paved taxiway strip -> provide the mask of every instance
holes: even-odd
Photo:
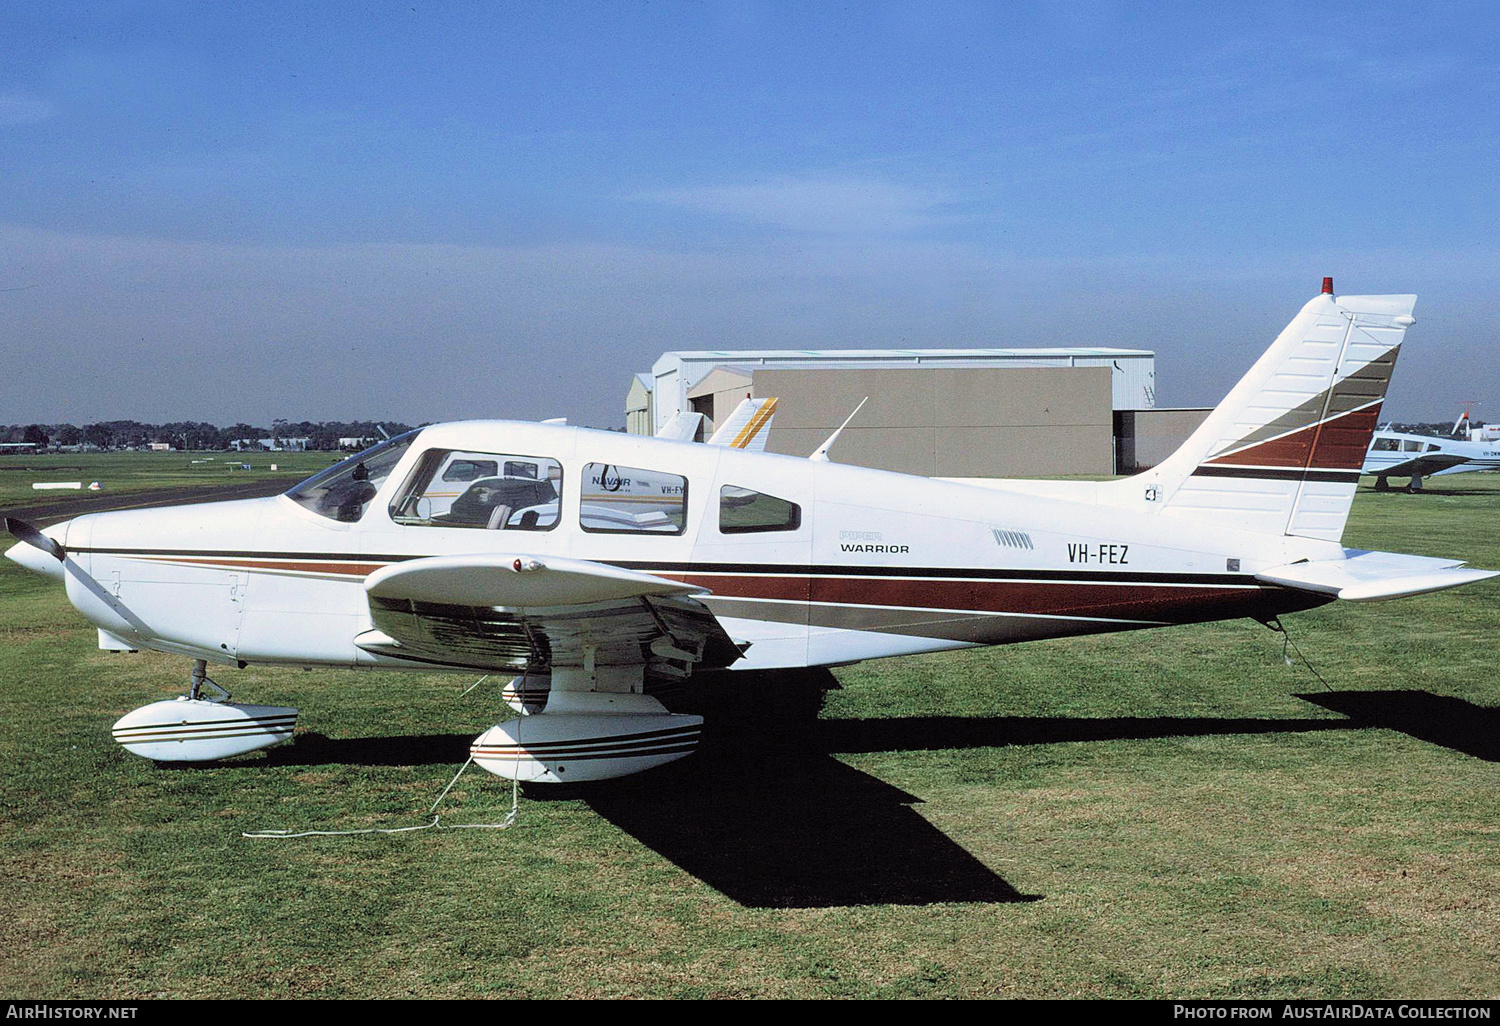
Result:
[[[88,513],[177,505],[204,502],[256,498],[279,494],[291,487],[298,479],[293,476],[233,484],[202,487],[156,489],[120,494],[93,494],[70,501],[31,506],[19,506],[3,510],[3,514],[25,520],[39,527]]]

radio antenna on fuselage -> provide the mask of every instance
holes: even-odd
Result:
[[[868,395],[860,402],[849,416],[832,435],[810,455],[809,460],[824,462],[830,462],[829,451],[838,439],[843,431],[854,418],[868,400]]]

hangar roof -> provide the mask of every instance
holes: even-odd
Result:
[[[874,361],[909,360],[913,361],[1027,358],[1154,356],[1154,351],[1111,347],[1036,347],[1028,348],[860,349],[757,350],[725,350],[671,351],[664,353],[657,362],[713,360],[722,363],[823,361],[827,360]]]

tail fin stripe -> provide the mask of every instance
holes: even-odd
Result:
[[[1346,434],[1358,436],[1365,431],[1373,431],[1383,399],[1376,399],[1352,410],[1245,446],[1207,460],[1198,469],[1218,465],[1243,466],[1310,467],[1353,469],[1362,465],[1366,444],[1358,441],[1353,447],[1344,443]],[[1333,430],[1325,446],[1323,435],[1329,429]]]
[[[775,413],[778,400],[774,396],[766,400],[750,419],[746,425],[729,445],[734,448],[744,448],[771,418]]]
[[[1250,478],[1267,480],[1308,481],[1338,483],[1357,483],[1360,476],[1359,471],[1325,470],[1310,470],[1297,467],[1233,466],[1220,466],[1204,465],[1194,470],[1194,476],[1236,478]]]
[[[1378,425],[1379,414],[1383,404],[1383,398],[1344,415],[1324,422],[1321,426],[1307,465],[1311,468],[1353,470],[1357,471],[1362,468],[1369,441]]]
[[[1312,427],[1329,416],[1350,412],[1372,401],[1383,401],[1399,352],[1399,345],[1388,349],[1363,364],[1343,378],[1293,408],[1271,418],[1236,441],[1227,444],[1211,455],[1210,461],[1232,454],[1256,443],[1283,436],[1304,428]]]

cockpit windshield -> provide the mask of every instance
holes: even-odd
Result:
[[[358,521],[382,484],[403,456],[418,432],[413,431],[388,440],[337,464],[300,483],[284,494],[304,507],[323,516],[342,522]]]

